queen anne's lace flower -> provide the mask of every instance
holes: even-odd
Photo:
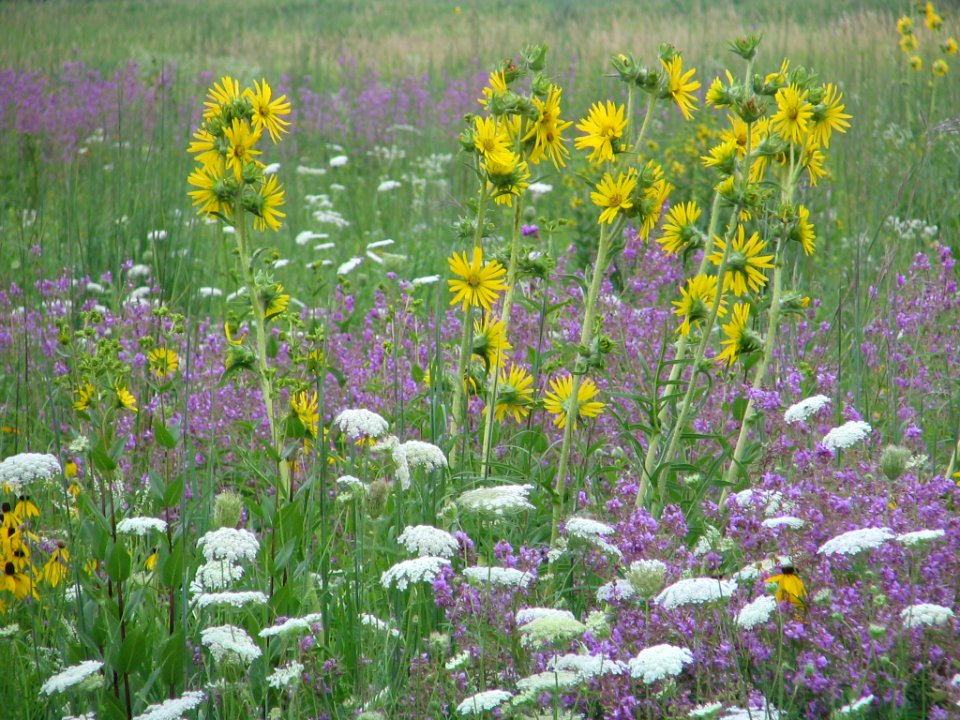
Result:
[[[142,714],[135,716],[133,720],[181,720],[184,714],[200,705],[204,698],[204,693],[200,691],[188,691],[178,698],[168,699],[161,703],[148,706]]]
[[[365,409],[348,409],[339,413],[334,419],[334,424],[351,439],[356,440],[363,438],[377,438],[385,434],[388,429],[388,423],[382,416]]]
[[[778,516],[780,517],[768,518],[761,523],[764,528],[773,529],[784,526],[794,529],[800,529],[804,527],[806,523],[803,519],[792,516]]]
[[[116,531],[120,534],[134,534],[140,536],[145,536],[152,532],[165,532],[167,528],[167,522],[161,519],[152,517],[135,517],[131,518],[124,518],[117,523]]]
[[[448,558],[453,557],[459,550],[459,542],[449,533],[435,527],[424,525],[406,527],[398,538],[398,542],[410,552],[422,556],[434,556]]]
[[[854,445],[869,436],[872,431],[872,427],[869,423],[862,421],[850,421],[842,425],[829,431],[822,441],[823,445],[832,450],[845,449]]]
[[[597,591],[597,599],[601,602],[613,602],[617,600],[629,601],[638,594],[632,583],[627,580],[618,578],[600,586]]]
[[[838,554],[845,555],[853,555],[865,550],[876,548],[895,537],[891,530],[885,527],[878,528],[874,527],[854,530],[839,535],[827,541],[818,549],[817,553],[829,556]]]
[[[527,499],[533,485],[517,485],[513,484],[479,488],[462,493],[456,502],[461,509],[465,511],[496,518],[536,509]]]
[[[389,634],[394,637],[400,637],[401,633],[395,628],[394,628],[388,623],[372,615],[365,613],[361,613],[359,617],[361,624]]]
[[[871,694],[857,700],[854,702],[843,706],[836,711],[837,716],[843,716],[857,713],[872,704],[875,697]]]
[[[898,535],[895,538],[897,542],[909,547],[942,538],[946,535],[944,529],[923,529],[916,531],[910,532]]]
[[[719,713],[724,707],[722,703],[718,702],[698,705],[689,712],[689,717],[694,719],[709,718],[713,717]]]
[[[304,665],[296,661],[292,661],[284,666],[276,668],[273,673],[267,677],[268,686],[278,689],[284,689],[300,677],[304,669]]]
[[[954,613],[950,608],[936,604],[928,603],[922,603],[909,606],[900,612],[904,627],[908,629],[925,626],[940,625],[944,624],[954,617]]]
[[[540,617],[521,626],[520,630],[524,644],[531,646],[535,646],[546,643],[566,642],[587,632],[587,626],[571,617],[552,615]]]
[[[520,691],[531,696],[535,696],[546,693],[566,690],[575,687],[581,683],[580,676],[575,672],[559,670],[542,672],[522,678],[517,681],[517,686]]]
[[[229,605],[238,608],[248,605],[266,605],[268,601],[267,597],[263,592],[257,591],[239,591],[234,592],[202,593],[196,596],[193,601],[198,607],[203,608],[221,605]]]
[[[467,698],[460,703],[457,708],[458,714],[463,717],[482,714],[495,709],[514,696],[508,691],[497,689],[480,692]]]
[[[804,422],[810,417],[818,412],[823,408],[830,404],[830,398],[824,395],[815,395],[792,405],[784,412],[784,420],[789,424]]]
[[[669,586],[656,596],[655,601],[666,609],[670,609],[686,605],[707,603],[729,597],[736,589],[736,583],[733,581],[702,577],[681,580]]]
[[[244,571],[242,566],[223,560],[211,560],[197,568],[196,575],[190,586],[190,592],[195,595],[203,592],[223,590],[242,578]]]
[[[7,485],[13,493],[17,493],[21,487],[33,481],[50,479],[61,472],[61,466],[56,457],[50,454],[28,453],[22,453],[5,458],[0,464],[0,489]]]
[[[692,664],[693,660],[692,654],[688,649],[666,644],[660,644],[642,650],[637,656],[627,662],[632,677],[640,679],[646,684],[651,684],[660,680],[680,674],[686,665]]]
[[[248,530],[223,527],[216,530],[209,531],[197,541],[207,561],[224,560],[235,562],[243,560],[254,560],[259,552],[259,543],[255,535]]]
[[[548,664],[548,668],[554,670],[575,672],[584,680],[605,675],[624,675],[628,670],[627,665],[621,661],[612,659],[603,654],[595,655],[566,654],[551,660]]]
[[[515,587],[526,588],[535,578],[529,573],[513,568],[507,568],[492,566],[475,566],[465,568],[463,572],[464,576],[473,581],[506,587]]]
[[[442,567],[450,565],[450,561],[443,557],[424,556],[399,562],[381,574],[381,583],[385,589],[396,587],[401,590],[405,590],[410,583],[424,582],[432,583],[436,576],[441,571]]]
[[[778,603],[774,596],[769,595],[765,595],[757,598],[742,608],[738,614],[736,621],[738,627],[749,630],[756,626],[767,622],[778,607]]]
[[[218,662],[235,660],[248,665],[262,654],[260,649],[243,629],[229,625],[209,627],[201,631],[201,642],[209,648],[214,657]]]
[[[266,638],[276,636],[310,632],[312,625],[321,622],[323,616],[319,613],[314,613],[298,618],[290,618],[277,625],[262,629],[259,633],[259,637]]]
[[[574,517],[566,520],[566,529],[568,536],[575,537],[588,540],[592,540],[598,537],[604,537],[613,534],[615,531],[613,527],[604,523],[588,518]]]
[[[537,607],[531,608],[522,608],[516,614],[515,619],[517,626],[521,626],[543,617],[560,617],[575,620],[574,616],[569,610],[551,608]]]
[[[40,688],[40,695],[51,695],[62,692],[81,683],[89,677],[98,672],[103,667],[103,662],[94,660],[87,660],[78,664],[68,667],[59,673],[47,679]]]

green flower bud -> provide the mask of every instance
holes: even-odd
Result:
[[[239,524],[242,512],[243,506],[242,498],[234,492],[230,491],[225,491],[216,495],[214,503],[214,523],[218,528],[227,527],[235,527]]]
[[[749,61],[753,59],[756,55],[758,47],[763,35],[749,35],[742,38],[738,38],[730,43],[730,49],[744,59]]]
[[[889,481],[894,481],[900,478],[906,471],[908,462],[912,456],[911,451],[901,446],[887,445],[882,452],[880,460],[880,469]]]
[[[389,485],[387,481],[383,479],[379,479],[369,485],[366,500],[366,508],[369,515],[372,519],[378,518],[384,510],[389,496]]]

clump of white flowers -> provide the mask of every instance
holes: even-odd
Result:
[[[942,538],[946,535],[944,529],[921,529],[923,530],[914,531],[897,535],[895,540],[905,546],[910,547]]]
[[[789,424],[794,424],[804,422],[810,417],[831,403],[830,398],[824,395],[815,395],[792,405],[784,412],[784,420]]]
[[[450,561],[443,557],[423,556],[399,562],[381,574],[381,583],[385,589],[390,589],[394,587],[404,591],[409,584],[421,582],[432,583],[443,567],[450,565]]]
[[[277,689],[281,689],[285,688],[301,677],[304,668],[303,664],[296,661],[292,661],[286,665],[276,668],[273,673],[267,677],[267,682],[269,686]]]
[[[243,629],[228,624],[221,626],[208,627],[201,631],[201,642],[210,650],[216,661],[235,661],[248,665],[263,654],[260,649]]]
[[[178,698],[169,699],[157,704],[150,704],[142,714],[135,716],[133,720],[181,720],[184,714],[198,707],[204,699],[204,693],[200,691],[188,691]]]
[[[576,673],[581,679],[586,680],[605,675],[623,675],[629,670],[625,663],[611,658],[603,654],[594,655],[586,654],[574,654],[570,653],[552,659],[548,664],[549,669],[560,671],[568,671]]]
[[[535,579],[532,574],[513,568],[507,568],[492,566],[474,566],[463,569],[464,576],[470,580],[476,582],[505,587],[514,587],[525,588]]]
[[[632,677],[640,679],[646,684],[651,684],[660,680],[679,675],[687,665],[692,664],[693,660],[692,653],[687,649],[668,644],[660,644],[642,650],[637,656],[628,661],[628,666]]]
[[[528,500],[528,495],[534,486],[528,484],[524,485],[508,484],[504,485],[478,488],[462,493],[456,501],[461,510],[471,513],[492,518],[498,518],[536,509]]]
[[[508,691],[497,689],[480,692],[469,697],[464,700],[458,705],[457,710],[458,714],[463,717],[482,714],[493,710],[514,696]]]
[[[515,619],[517,626],[521,626],[543,617],[558,617],[567,618],[571,620],[575,619],[573,613],[568,610],[562,609],[539,607],[533,607],[531,608],[522,608],[516,614]]]
[[[921,603],[906,607],[900,614],[905,628],[910,629],[918,627],[940,625],[947,623],[955,615],[951,608],[931,603]]]
[[[47,679],[40,688],[40,695],[50,695],[62,692],[83,682],[88,678],[99,672],[104,663],[96,660],[87,660],[78,664],[68,667],[59,673]]]
[[[388,423],[381,415],[365,409],[347,409],[339,413],[334,419],[333,424],[337,427],[351,439],[356,440],[363,438],[377,438],[383,436],[388,431]]]
[[[687,605],[713,602],[731,596],[736,589],[735,581],[701,577],[684,579],[669,586],[656,596],[655,601],[665,608],[670,609]]]
[[[850,421],[829,431],[822,441],[823,445],[832,450],[845,449],[851,447],[869,436],[872,431],[872,427],[869,423],[862,421]]]
[[[644,599],[650,598],[662,589],[664,585],[667,567],[662,561],[654,559],[641,559],[631,563],[625,575],[626,579],[639,596]]]
[[[407,550],[420,556],[433,556],[451,558],[459,552],[459,543],[449,532],[427,525],[407,526],[397,539]]]
[[[290,618],[279,624],[262,629],[259,633],[260,638],[266,638],[275,636],[290,635],[296,633],[303,633],[310,632],[312,626],[322,620],[322,615],[319,613],[314,613],[298,618]]]
[[[765,595],[757,598],[742,608],[738,614],[736,621],[738,627],[749,630],[768,621],[772,615],[778,608],[778,604],[776,598],[770,595]]]
[[[245,560],[255,560],[259,550],[259,543],[255,535],[248,530],[224,527],[208,532],[197,541],[207,562],[224,560],[234,562]]]
[[[4,488],[13,493],[17,493],[23,486],[31,482],[41,480],[47,480],[61,473],[61,467],[57,458],[50,454],[28,453],[20,453],[4,459],[0,464],[0,488]]]
[[[834,555],[853,555],[865,550],[876,548],[895,537],[892,531],[886,527],[873,527],[854,530],[846,532],[827,541],[818,549],[817,553],[829,556]]]
[[[145,536],[152,532],[165,532],[167,528],[167,522],[161,519],[152,517],[135,517],[131,518],[124,518],[117,523],[116,530],[118,534],[130,534],[140,536]]]
[[[243,577],[244,571],[243,567],[237,564],[223,560],[211,560],[197,568],[196,575],[190,586],[190,592],[195,595],[203,592],[224,590]]]
[[[243,607],[247,605],[266,605],[268,602],[268,598],[263,592],[257,591],[238,591],[230,592],[202,593],[194,597],[193,601],[198,607],[203,608],[214,606],[228,605],[237,608]]]
[[[563,643],[581,635],[587,631],[587,627],[572,617],[553,615],[544,615],[521,626],[520,630],[523,643],[529,646],[536,646],[547,643]]]

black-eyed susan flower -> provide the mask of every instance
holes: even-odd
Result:
[[[733,307],[730,322],[722,325],[723,332],[726,337],[720,344],[725,347],[716,358],[716,362],[725,362],[728,366],[733,364],[740,356],[760,349],[761,344],[758,336],[749,329],[749,304],[739,303]]]
[[[155,569],[158,562],[159,556],[158,548],[154,547],[144,562],[144,569],[147,571],[152,571]]]
[[[555,416],[553,420],[554,425],[561,429],[565,428],[569,413],[574,429],[578,419],[597,417],[603,410],[606,404],[594,400],[598,393],[598,389],[592,379],[584,377],[581,381],[575,402],[571,403],[573,388],[573,376],[568,374],[562,377],[554,378],[549,382],[551,390],[546,393],[544,400],[544,407],[547,412]]]
[[[284,94],[274,99],[272,95],[272,90],[265,79],[260,82],[254,81],[254,89],[248,88],[244,90],[243,97],[249,100],[253,109],[252,121],[256,129],[261,132],[266,129],[274,143],[278,141],[281,133],[288,132],[289,122],[282,117],[290,114],[291,105]]]
[[[804,584],[800,577],[796,574],[795,569],[792,565],[783,565],[779,574],[766,578],[765,583],[775,585],[775,597],[778,602],[788,601],[799,610],[804,610],[806,606],[805,598],[807,594]]]
[[[489,313],[482,321],[478,320],[474,322],[474,335],[472,341],[472,354],[481,358],[487,371],[492,367],[502,368],[508,357],[508,351],[513,349],[506,336],[506,328],[503,322],[495,319]]]
[[[70,558],[70,554],[62,540],[57,542],[56,546],[42,571],[43,580],[52,587],[57,587],[66,577]]]
[[[800,143],[808,130],[808,123],[813,113],[813,108],[807,101],[809,90],[801,90],[797,85],[793,84],[778,90],[775,96],[778,110],[771,118],[772,127],[783,139],[791,142]]]
[[[692,79],[696,71],[692,69],[684,73],[682,63],[682,57],[677,53],[671,60],[665,61],[661,59],[661,63],[666,73],[666,93],[677,105],[686,120],[690,120],[697,101],[693,93],[702,86],[700,82]]]
[[[151,372],[156,378],[161,379],[168,377],[178,371],[180,363],[179,355],[174,350],[164,347],[160,347],[152,349],[148,354],[148,361]]]
[[[115,392],[117,399],[118,407],[137,412],[137,400],[124,385],[115,387]]]
[[[630,209],[633,205],[631,196],[637,184],[637,172],[632,168],[626,173],[619,173],[615,181],[610,173],[606,173],[596,186],[596,191],[592,192],[590,196],[593,203],[603,209],[599,217],[598,224],[612,224],[620,210]]]
[[[226,155],[227,167],[233,169],[235,180],[241,182],[243,175],[243,169],[248,163],[255,162],[255,157],[263,153],[254,147],[259,142],[261,135],[260,131],[253,130],[247,121],[235,118],[229,127],[224,128],[224,133],[229,143]]]
[[[683,319],[676,332],[687,337],[692,327],[700,327],[701,323],[708,318],[717,297],[718,280],[716,276],[704,274],[700,274],[687,280],[686,285],[680,287],[681,300],[671,302],[675,307],[674,314]],[[726,313],[725,301],[721,298],[717,311],[717,317],[723,317]]]
[[[772,268],[773,255],[761,255],[767,246],[756,231],[747,239],[744,228],[740,225],[727,256],[723,288],[723,292],[732,291],[737,298],[746,295],[748,290],[758,292],[767,282],[767,278],[763,270]],[[714,252],[707,258],[717,266],[721,265],[727,241],[714,235]]]
[[[39,509],[27,494],[23,494],[19,496],[17,504],[14,509],[14,513],[22,519],[28,519],[34,517],[39,517],[40,513]]]
[[[513,364],[508,375],[504,370],[500,372],[498,380],[498,393],[494,414],[497,421],[501,421],[508,412],[513,416],[516,422],[520,423],[529,414],[532,403],[532,388],[533,380],[527,369]]]
[[[319,412],[318,395],[315,390],[312,394],[302,391],[293,395],[291,399],[291,410],[303,426],[308,435],[316,439],[319,426]]]
[[[481,307],[489,311],[501,292],[507,289],[507,285],[502,281],[507,271],[499,261],[493,260],[484,265],[482,248],[473,248],[472,257],[469,261],[466,252],[459,254],[454,252],[448,261],[451,271],[460,278],[447,281],[454,296],[450,304],[462,303],[462,310],[472,307]]]
[[[618,106],[613,102],[608,100],[605,105],[599,102],[592,105],[587,117],[575,127],[587,135],[575,138],[575,148],[580,149],[592,149],[589,160],[596,163],[614,159],[616,153],[621,151],[620,142],[627,123],[624,106]]]
[[[7,562],[4,566],[4,570],[0,577],[0,591],[4,591],[12,593],[18,600],[22,600],[29,595],[33,595],[37,600],[39,598],[29,573],[18,570],[13,562]]]
[[[662,236],[656,240],[668,255],[675,255],[698,241],[701,234],[695,223],[703,212],[696,202],[691,201],[686,203],[679,203],[668,210],[662,230]]]
[[[824,93],[821,102],[814,106],[810,121],[810,131],[811,141],[815,147],[822,146],[828,148],[831,135],[833,131],[844,133],[850,126],[849,120],[851,116],[843,112],[846,106],[842,104],[843,94],[832,84],[827,84],[824,88]]]

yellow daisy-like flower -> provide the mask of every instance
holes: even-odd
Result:
[[[66,577],[70,558],[70,554],[61,540],[41,572],[44,579],[51,587],[57,587]]]
[[[937,59],[939,60],[934,61],[931,67],[933,75],[938,77],[942,77],[946,75],[949,69],[948,65],[946,61],[942,59]]]
[[[911,34],[909,35],[905,35],[900,38],[898,42],[900,48],[903,53],[908,54],[916,51],[919,45],[917,38]]]
[[[732,291],[737,298],[746,295],[748,289],[757,293],[768,282],[763,270],[773,268],[773,255],[760,255],[767,245],[756,231],[746,240],[744,227],[739,225],[736,237],[728,253],[723,288],[723,292]],[[714,236],[715,251],[707,258],[717,266],[721,265],[726,244],[725,239]]]
[[[908,16],[902,16],[896,20],[896,26],[898,34],[903,35],[909,35],[913,29],[913,20]]]
[[[747,153],[748,134],[753,136],[749,139],[752,139],[754,147],[757,143],[756,138],[756,127],[750,134],[748,125],[739,117],[735,115],[727,115],[731,128],[722,130],[720,134],[720,139],[722,143],[726,143],[731,142],[735,143],[737,156],[742,158]]]
[[[208,91],[208,99],[204,104],[206,109],[204,111],[203,116],[206,121],[221,115],[223,107],[233,103],[241,97],[239,83],[237,80],[228,76],[224,76],[221,80],[220,84],[215,83],[213,87]]]
[[[555,85],[551,85],[546,100],[542,101],[537,97],[533,97],[533,102],[540,112],[539,117],[522,141],[534,139],[534,146],[530,153],[530,162],[537,164],[548,156],[557,169],[565,167],[569,151],[564,144],[562,132],[574,123],[560,120],[560,101],[562,89]]]
[[[807,594],[804,584],[792,566],[782,568],[782,573],[766,578],[765,583],[776,585],[775,597],[778,602],[788,601],[799,610],[805,609],[806,603],[804,599]]]
[[[828,172],[824,167],[825,157],[821,151],[814,146],[811,142],[804,143],[804,149],[801,158],[801,164],[808,172],[812,186],[816,186],[821,178],[827,176]]]
[[[948,37],[946,41],[941,45],[941,49],[945,54],[949,56],[956,55],[958,52],[958,48],[960,48],[956,39],[952,37]]]
[[[718,77],[713,80],[706,94],[705,100],[708,105],[719,108],[724,107],[728,107],[732,104],[733,96],[731,89],[734,83],[734,77],[727,69],[725,72],[727,82],[726,84]]]
[[[193,198],[193,205],[198,208],[197,215],[203,215],[220,214],[227,218],[232,217],[232,204],[229,200],[233,188],[227,186],[226,165],[224,158],[218,157],[216,161],[208,165],[197,167],[188,178],[188,183],[199,189],[188,191],[187,195]]]
[[[151,371],[156,377],[161,379],[173,374],[179,369],[180,359],[178,355],[174,350],[164,347],[160,347],[152,350],[148,353],[148,359]]]
[[[716,276],[704,274],[700,274],[687,280],[686,286],[680,286],[681,300],[677,301],[671,301],[676,307],[674,314],[684,319],[676,332],[687,337],[692,327],[700,327],[701,323],[709,317],[711,311],[717,295],[718,281]],[[726,313],[725,300],[721,298],[717,312],[717,317],[724,317]]]
[[[510,140],[508,135],[495,119],[490,117],[484,118],[477,116],[474,120],[474,146],[478,153],[488,162],[499,165],[512,166],[516,161],[512,159],[516,156],[510,148]]]
[[[233,168],[236,181],[240,182],[242,178],[242,172],[245,165],[251,162],[255,162],[255,156],[262,154],[255,146],[260,139],[262,132],[253,130],[245,120],[234,119],[230,127],[225,128],[224,132],[229,142],[229,146],[227,154],[227,168]]]
[[[196,160],[205,167],[212,165],[222,165],[223,156],[217,146],[216,138],[206,130],[201,128],[194,135],[194,141],[188,146],[188,152],[197,154]]]
[[[800,243],[805,255],[811,256],[815,249],[815,239],[814,226],[809,221],[809,210],[801,204],[797,208],[797,222],[790,234],[790,239]]]
[[[254,90],[247,88],[243,93],[243,97],[247,98],[251,103],[253,110],[253,123],[258,132],[267,131],[275,144],[278,140],[281,132],[288,132],[289,121],[283,119],[282,116],[289,115],[291,110],[291,105],[284,94],[272,100],[272,91],[266,80],[262,80],[260,84],[254,81]]]
[[[23,494],[18,497],[18,501],[14,509],[14,513],[21,519],[27,519],[40,516],[39,508],[34,504],[29,495]]]
[[[255,228],[262,231],[269,230],[278,231],[286,214],[277,208],[285,204],[285,192],[276,175],[271,174],[265,178],[258,188],[258,199],[256,205],[254,223]]]
[[[519,424],[529,414],[532,403],[532,389],[533,379],[527,370],[513,364],[508,375],[501,369],[498,380],[498,387],[497,402],[494,413],[495,418],[499,423],[509,411],[515,421]]]
[[[843,96],[833,84],[827,84],[824,89],[824,94],[820,104],[813,108],[810,125],[810,132],[811,140],[815,147],[823,146],[828,149],[831,135],[833,131],[845,133],[850,126],[848,120],[852,117],[844,112],[845,106],[842,102]]]
[[[96,390],[92,384],[86,383],[77,388],[74,392],[75,399],[73,405],[75,411],[84,411],[88,409],[91,402],[96,396]]]
[[[271,286],[260,289],[260,298],[264,308],[264,319],[269,320],[286,312],[290,299],[290,295],[285,293],[282,285],[278,283]]]
[[[318,394],[315,390],[311,395],[304,391],[292,395],[291,400],[291,410],[301,423],[308,435],[312,438],[316,438],[319,426],[319,413]]]
[[[777,91],[775,98],[779,110],[771,119],[773,129],[785,140],[800,143],[808,128],[808,123],[813,113],[813,107],[807,102],[808,90],[801,91],[798,86],[793,84]]]
[[[696,71],[692,69],[683,74],[682,57],[678,54],[668,62],[660,61],[667,74],[667,87],[669,95],[677,105],[686,120],[690,120],[697,100],[692,93],[701,87],[701,83],[691,79]]]
[[[474,336],[472,342],[472,354],[481,357],[487,371],[492,367],[502,368],[508,356],[508,352],[512,347],[507,338],[505,325],[502,321],[493,319],[489,314],[482,321],[478,320],[474,322]]]
[[[12,593],[18,600],[22,600],[30,594],[38,600],[39,596],[34,588],[33,581],[29,574],[22,572],[16,568],[14,562],[6,562],[3,572],[0,576],[0,591],[7,591]]]
[[[909,58],[908,62],[910,66],[913,70],[917,72],[921,71],[923,66],[923,62],[919,55],[914,55]]]
[[[731,139],[722,142],[709,150],[709,155],[700,157],[702,162],[706,167],[716,168],[721,173],[725,175],[731,175],[735,168],[735,162],[738,155],[740,153],[738,145],[735,139]]]
[[[599,217],[598,224],[612,224],[620,209],[628,209],[633,207],[631,196],[637,184],[637,172],[632,168],[626,173],[619,173],[616,180],[607,172],[596,186],[596,191],[591,193],[591,199],[593,203],[604,209]]]
[[[504,71],[492,71],[489,76],[487,86],[483,88],[482,93],[483,97],[479,98],[477,102],[486,109],[490,100],[494,97],[507,92],[508,88]]]
[[[692,202],[680,203],[669,209],[662,230],[662,236],[656,240],[668,255],[676,255],[695,241],[699,236],[699,232],[695,224],[702,212],[696,203]]]
[[[726,362],[728,366],[733,364],[742,354],[757,349],[758,345],[747,327],[749,319],[749,305],[741,303],[734,306],[730,323],[722,325],[722,329],[727,338],[720,342],[725,347],[716,358],[717,362]]]
[[[597,163],[614,159],[615,153],[620,151],[619,141],[627,124],[624,105],[618,106],[608,100],[605,105],[599,102],[592,105],[587,117],[575,127],[587,135],[575,139],[575,148],[580,149],[593,148],[589,158],[590,162]]]
[[[247,335],[246,332],[235,338],[229,321],[224,322],[224,323],[224,331],[227,342],[231,345],[238,346],[242,344]]]
[[[550,381],[551,391],[547,392],[544,399],[544,407],[547,412],[555,416],[553,422],[556,427],[563,429],[567,423],[569,409],[574,429],[578,419],[598,417],[606,404],[592,399],[599,393],[593,380],[587,377],[582,378],[577,395],[575,406],[571,406],[571,399],[573,387],[573,376],[569,374],[562,377],[555,378]]]
[[[942,27],[943,21],[942,17],[936,12],[932,3],[927,1],[923,9],[924,17],[924,23],[927,28],[932,31],[937,31]]]
[[[530,172],[526,161],[520,161],[517,153],[509,152],[509,163],[503,164],[487,160],[481,165],[491,184],[491,188],[496,204],[512,207],[513,197],[520,197],[529,186]]]
[[[125,386],[117,386],[115,390],[119,406],[134,412],[137,412],[137,400],[128,390]]]
[[[462,310],[472,307],[481,307],[488,311],[501,293],[508,288],[503,279],[507,271],[497,259],[484,265],[482,248],[473,248],[472,258],[468,261],[466,252],[459,254],[454,252],[448,261],[451,271],[460,278],[447,281],[454,296],[449,305],[462,304]]]
[[[766,75],[763,84],[776,87],[782,87],[786,85],[788,81],[789,68],[790,64],[789,59],[785,58],[782,61],[780,69],[777,72]]]

